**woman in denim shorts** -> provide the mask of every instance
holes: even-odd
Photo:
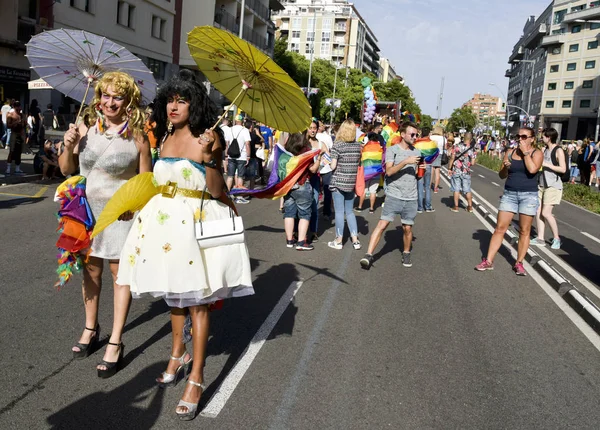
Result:
[[[291,248],[296,247],[296,250],[303,251],[309,251],[315,248],[308,243],[306,239],[311,217],[311,210],[313,198],[313,190],[309,178],[311,174],[315,174],[319,168],[322,154],[318,154],[315,161],[309,168],[299,179],[292,189],[284,198],[283,208],[284,216],[284,225],[286,236],[286,247]],[[285,145],[286,150],[295,156],[311,150],[311,146],[305,134],[297,133],[290,136]],[[298,227],[298,239],[296,242],[293,237],[296,218],[299,218]]]
[[[493,270],[493,260],[501,245],[505,234],[515,213],[519,215],[519,235],[517,260],[513,268],[516,274],[520,276],[526,275],[523,265],[523,261],[529,247],[531,226],[536,214],[539,203],[538,190],[538,176],[543,160],[543,153],[535,148],[535,131],[531,128],[526,127],[520,129],[517,137],[519,142],[518,148],[506,151],[503,160],[503,166],[499,173],[501,179],[506,179],[504,193],[501,198],[498,210],[498,222],[490,243],[487,255],[475,269],[479,271]]]

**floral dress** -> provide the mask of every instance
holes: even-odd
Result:
[[[123,285],[130,285],[132,296],[137,298],[144,294],[164,298],[169,306],[180,308],[211,303],[227,298],[254,294],[248,250],[244,243],[204,249],[200,249],[195,234],[195,222],[208,221],[230,217],[230,207],[216,200],[204,200],[201,211],[201,199],[187,197],[177,194],[172,198],[158,194],[152,198],[136,216],[122,251],[117,283]],[[158,160],[154,168],[154,176],[157,184],[176,183],[178,188],[204,191],[205,187],[205,167],[189,159],[165,157]]]

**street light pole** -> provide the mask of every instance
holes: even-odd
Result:
[[[332,106],[330,116],[330,124],[333,125],[335,115],[335,111],[336,105],[335,107],[336,101],[335,97],[336,95],[336,90],[338,71],[338,66],[336,63],[335,68],[334,84],[333,91],[332,102]]]
[[[311,99],[310,98],[311,85],[312,71],[314,52],[314,44],[316,35],[315,34],[316,24],[317,10],[318,9],[314,8],[313,18],[312,35],[311,49],[310,58],[309,72],[307,88],[307,98]]]
[[[506,131],[505,131],[507,140],[509,137],[510,128],[509,123],[510,121],[509,106],[507,98],[504,94],[504,93],[500,88],[499,86],[494,83],[489,82],[489,85],[492,86],[496,87],[502,96],[503,96],[506,103]]]
[[[527,112],[529,113],[531,110],[531,101],[533,85],[534,72],[534,68],[535,60],[515,60],[516,62],[525,63],[529,63],[531,66],[531,71],[530,82],[528,98]],[[531,121],[528,113],[527,118],[527,122],[531,124]]]

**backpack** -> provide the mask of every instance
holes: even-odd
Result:
[[[570,173],[568,168],[569,167],[565,165],[565,172],[563,173],[555,173],[556,175],[560,177],[561,181],[564,183],[569,182],[570,178]],[[558,145],[552,150],[551,155],[551,161],[554,166],[559,166],[559,163],[557,158],[556,153],[559,148],[562,150],[562,147],[561,149]],[[566,164],[566,159],[565,162]]]
[[[577,163],[579,155],[579,154],[576,147],[572,150],[571,157],[571,163]]]
[[[240,147],[237,139],[243,130],[243,127],[239,132],[237,136],[232,140],[227,150],[227,154],[229,158],[236,159],[240,157],[241,155]]]

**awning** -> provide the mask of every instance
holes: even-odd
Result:
[[[28,88],[29,90],[50,89],[54,89],[42,79],[41,78],[36,80],[30,81],[28,83]]]

